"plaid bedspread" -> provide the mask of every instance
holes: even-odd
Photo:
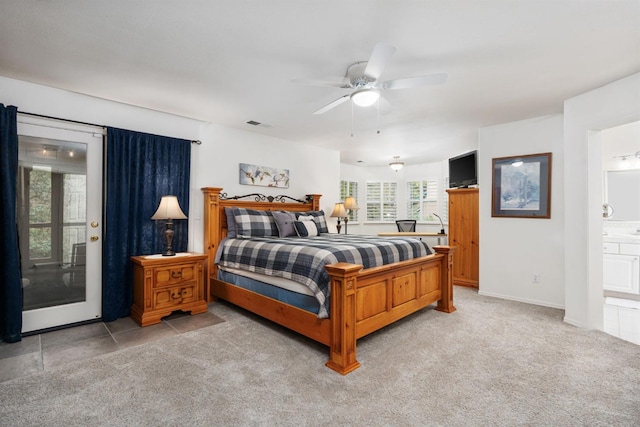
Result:
[[[224,242],[218,265],[269,275],[283,277],[306,285],[311,289],[320,305],[319,318],[328,318],[330,296],[329,277],[324,267],[326,265],[341,262],[360,264],[367,268],[398,262],[431,254],[430,250],[425,243],[417,239],[400,237],[386,238],[370,236],[327,234],[321,234],[320,236],[307,238],[289,237],[285,238],[269,237],[260,237],[228,239]]]

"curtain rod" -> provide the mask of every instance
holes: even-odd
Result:
[[[36,117],[49,119],[61,121],[90,126],[101,127],[106,129],[109,126],[79,121],[70,119],[66,119],[45,115],[34,113],[25,112],[18,110],[18,113],[22,114]],[[199,140],[191,140],[190,143],[200,145],[203,143]],[[70,128],[66,130],[71,130]]]
[[[100,127],[106,128],[107,126],[103,125],[85,122],[69,119],[64,119],[56,117],[45,115],[39,114],[20,111],[17,111],[21,114],[29,115],[31,116],[49,119],[68,122],[85,125]]]

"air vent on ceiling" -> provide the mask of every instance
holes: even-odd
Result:
[[[265,128],[270,128],[273,126],[259,122],[252,120],[248,121],[246,123],[253,126]]]

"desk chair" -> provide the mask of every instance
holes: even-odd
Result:
[[[396,220],[397,227],[399,232],[415,232],[416,230],[416,220]]]

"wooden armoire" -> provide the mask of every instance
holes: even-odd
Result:
[[[470,287],[478,288],[479,284],[479,188],[465,188],[463,189],[451,189],[447,190],[449,197],[449,210],[448,214],[449,226],[449,245],[457,247],[453,255],[453,284]]]

